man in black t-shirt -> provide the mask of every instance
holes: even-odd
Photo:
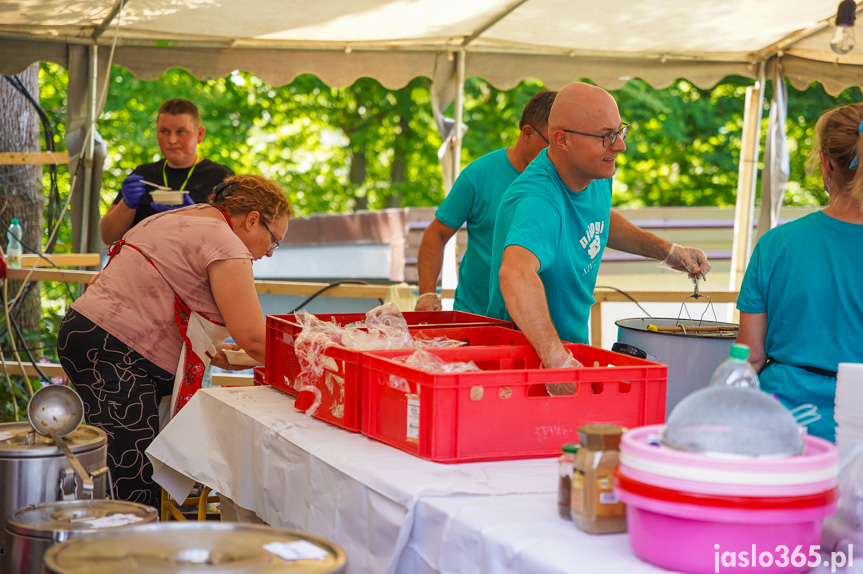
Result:
[[[159,212],[196,203],[205,203],[213,188],[234,173],[231,169],[206,159],[198,155],[197,148],[204,138],[205,130],[197,107],[189,100],[177,98],[166,101],[160,106],[157,118],[157,139],[164,159],[157,162],[139,165],[124,181],[112,205],[100,221],[100,232],[103,241],[108,244],[120,239],[133,226],[147,217]],[[154,187],[143,182],[151,182],[185,193],[183,205],[172,206],[154,203],[150,194]]]

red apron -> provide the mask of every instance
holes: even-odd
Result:
[[[175,322],[184,344],[176,372],[173,393],[171,399],[170,416],[173,417],[192,397],[200,389],[204,373],[216,351],[215,345],[222,343],[229,335],[224,325],[190,309],[188,305],[175,293]],[[137,247],[122,239],[111,244],[108,249],[109,263],[124,245],[136,250],[162,275],[152,260]]]

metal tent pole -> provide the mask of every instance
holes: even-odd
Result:
[[[740,154],[732,252],[729,289],[735,291],[739,289],[750,256],[753,231],[753,220],[759,151],[761,125],[765,95],[765,63],[761,62],[758,81],[747,89],[744,112],[744,122]]]
[[[462,127],[464,108],[465,57],[465,50],[460,50],[455,53],[456,61],[456,90],[455,94],[453,136],[450,143],[453,156],[451,167],[451,182],[455,182],[460,172],[460,159],[462,144]],[[453,236],[444,248],[441,277],[441,288],[446,289],[454,289],[458,283],[456,255],[455,251],[456,243],[456,235]]]

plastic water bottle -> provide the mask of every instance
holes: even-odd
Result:
[[[760,385],[758,375],[748,361],[749,353],[749,346],[741,344],[733,344],[730,350],[730,356],[718,366],[711,378],[709,386],[727,386],[747,388],[760,389]]]
[[[21,268],[22,245],[21,240],[23,236],[23,231],[18,219],[13,218],[7,232],[7,246],[6,250],[7,264],[9,268]]]

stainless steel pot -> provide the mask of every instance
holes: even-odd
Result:
[[[18,510],[8,516],[6,523],[4,564],[6,572],[22,574],[44,574],[44,554],[53,545],[86,533],[108,531],[134,524],[143,524],[155,521],[159,512],[154,508],[131,502],[106,500],[71,500],[36,504]]]
[[[87,534],[52,547],[45,553],[45,573],[52,574],[145,574],[203,572],[210,574],[242,573],[247,574],[337,574],[343,572],[346,564],[346,555],[340,547],[322,538],[295,531],[253,524],[209,522],[178,522],[131,526],[113,531]],[[287,560],[264,548],[273,544],[281,548],[297,541],[313,544],[323,554],[320,559]]]
[[[86,471],[68,447],[63,438],[77,429],[83,420],[84,408],[82,399],[73,388],[65,385],[56,384],[42,387],[31,397],[28,406],[28,420],[37,433],[51,437],[68,459],[82,484],[85,494],[92,496],[93,484]]]
[[[717,366],[729,356],[731,346],[737,336],[737,324],[686,319],[662,318],[631,318],[615,321],[618,328],[618,342],[644,352],[647,359],[666,364],[668,369],[666,404],[666,418],[681,399],[693,391],[706,386]],[[662,328],[682,326],[682,331],[648,331],[648,325]],[[725,327],[730,330],[704,331],[691,330],[695,327]],[[616,345],[615,350],[626,352],[631,351]]]
[[[33,504],[84,497],[83,487],[76,477],[70,462],[52,439],[36,433],[28,422],[0,423],[0,532],[6,532],[5,520],[7,515],[16,510]],[[81,425],[77,430],[65,437],[66,443],[93,480],[94,485],[93,498],[100,499],[105,498],[108,474],[107,459],[107,436],[101,429],[87,425]],[[0,553],[2,553],[2,541],[0,541]]]

